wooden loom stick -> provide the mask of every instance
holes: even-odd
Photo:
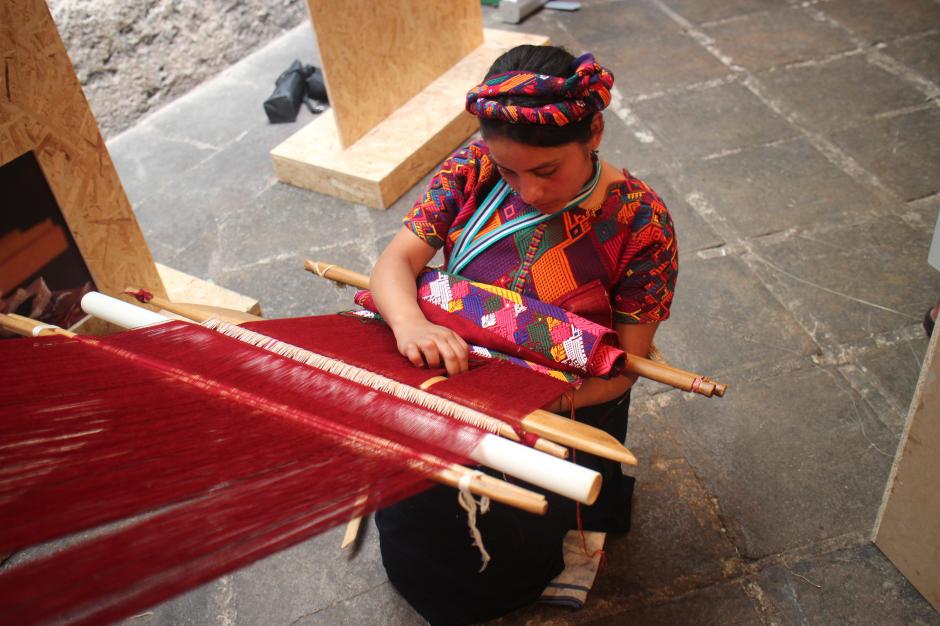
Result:
[[[725,384],[712,381],[707,377],[673,367],[664,362],[658,362],[638,355],[628,354],[624,369],[628,372],[687,391],[710,397],[714,396],[723,397],[727,388]],[[369,276],[333,265],[305,259],[304,266],[306,270],[332,281],[353,286],[362,289],[369,289]]]
[[[461,481],[469,474],[469,490],[476,495],[489,497],[493,500],[539,515],[545,514],[548,505],[544,496],[515,485],[446,461],[428,453],[418,453],[419,460],[407,461],[406,468],[425,473],[429,467],[438,467],[427,476],[432,480],[459,489]],[[0,325],[16,333],[29,337],[38,329],[51,334],[59,334],[99,346],[105,345],[94,339],[81,337],[62,329],[20,316],[0,314]],[[394,443],[379,436],[363,433],[355,442],[336,439],[340,444],[357,453],[369,456],[381,456],[384,448],[390,447]],[[197,385],[201,388],[219,392],[224,396],[247,401],[249,406],[263,410],[270,406],[271,402],[255,402],[250,392],[224,392],[217,383],[203,380]],[[194,377],[186,376],[186,380],[192,383]]]
[[[416,389],[380,376],[306,350],[285,344],[286,349],[290,350],[285,356],[302,352],[327,365],[330,371],[345,378],[354,373],[357,381],[385,392],[389,392],[401,398],[442,412],[456,419],[473,423],[515,442],[520,442],[521,438],[509,424],[492,417],[429,393],[423,395],[420,389]],[[217,307],[207,307],[185,303],[177,303],[155,296],[145,290],[134,288],[127,288],[124,294],[145,298],[145,302],[200,323],[215,319],[219,319],[235,325],[248,321],[263,320],[263,318],[244,313],[250,319],[242,319],[240,313]],[[568,456],[568,450],[558,444],[551,438],[540,438],[535,441],[533,448],[564,460]],[[324,368],[308,362],[315,367]]]
[[[228,318],[229,323],[238,324],[245,320],[241,319],[239,315],[229,315],[227,310],[216,308],[208,310],[204,307],[182,303],[176,303],[154,296],[144,290],[133,288],[127,288],[124,293],[137,297],[139,301],[142,295],[146,293],[147,302],[163,309],[183,316],[195,321],[204,322],[214,317]],[[358,534],[362,519],[360,515],[349,520],[340,548],[346,548],[354,542]],[[561,447],[546,439],[538,439],[535,448],[546,451],[562,458],[567,458],[567,449]],[[636,458],[625,449],[626,455],[620,455],[621,461],[636,465]],[[599,482],[592,488],[590,497],[592,501],[596,496],[599,486]],[[435,404],[446,401],[436,396],[428,395],[434,398]],[[463,411],[470,410],[453,402],[453,406]],[[294,348],[290,351],[295,355],[299,349]],[[398,388],[405,386],[397,384]],[[255,316],[255,319],[263,319]]]
[[[485,434],[467,455],[475,462],[586,504],[593,504],[599,492],[601,481],[600,474],[584,467],[570,463],[492,434]],[[425,393],[374,373],[325,357],[238,326],[215,320],[208,320],[206,327],[236,339],[317,368],[355,383],[366,385],[379,392],[395,395],[402,394],[399,398],[418,405],[422,405],[420,395]],[[81,304],[84,311],[110,322],[132,328],[164,322],[168,319],[147,309],[95,292],[88,292],[82,299]],[[437,396],[430,396],[435,405],[427,408],[448,415]]]

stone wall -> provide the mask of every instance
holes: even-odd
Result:
[[[299,0],[49,0],[49,6],[103,135],[107,138],[127,128],[149,111],[165,104],[237,61],[268,41],[307,18],[306,3]]]

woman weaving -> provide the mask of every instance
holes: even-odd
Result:
[[[576,59],[564,49],[547,46],[519,46],[495,60],[483,83],[467,93],[467,110],[479,117],[483,140],[454,153],[443,164],[375,265],[371,282],[375,303],[394,333],[399,351],[415,365],[445,366],[451,376],[468,369],[468,346],[456,333],[427,321],[416,304],[415,277],[442,247],[447,271],[480,282],[497,285],[562,307],[615,330],[624,352],[646,355],[659,322],[668,317],[677,271],[677,250],[671,218],[658,196],[644,183],[598,157],[613,76],[588,54]],[[479,572],[479,554],[467,539],[467,527],[450,490],[437,487],[377,513],[383,561],[392,584],[431,623],[464,623],[492,618],[536,600],[547,583],[564,569],[561,547],[565,533],[579,524],[574,504],[560,497],[550,500],[549,515],[542,519],[499,506],[477,520],[492,559],[485,571]],[[625,440],[630,389],[636,377],[620,376],[609,379],[592,378],[549,408],[605,430],[621,441]],[[580,453],[576,461],[603,473],[604,487],[595,505],[580,508],[581,525],[585,530],[628,531],[633,482],[623,476],[618,464]]]

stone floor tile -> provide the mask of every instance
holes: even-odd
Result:
[[[748,237],[763,236],[796,228],[811,230],[818,225],[859,223],[881,214],[891,215],[897,204],[886,199],[874,189],[864,187],[831,162],[805,139],[796,139],[772,145],[746,149],[738,152],[686,164],[676,172],[675,184],[685,195],[700,194],[727,225],[727,231],[721,234]]]
[[[834,0],[818,4],[817,8],[870,43],[886,42],[901,36],[923,32],[935,27],[940,21],[940,6],[930,0],[893,0],[889,4],[876,0]]]
[[[756,579],[764,596],[787,624],[813,623],[875,625],[894,624],[916,624],[924,626],[940,624],[940,616],[883,555],[872,543],[821,554],[797,561],[765,568]]]
[[[722,520],[744,559],[760,558],[845,533],[869,531],[873,525],[900,432],[891,432],[872,414],[840,375],[828,369],[810,367],[781,375],[737,382],[719,402],[681,401],[662,410],[675,423],[674,432],[690,465],[716,500]]]
[[[730,19],[754,13],[778,8],[781,4],[776,0],[725,0],[721,2],[702,2],[698,0],[663,0],[664,4],[687,20],[693,23],[711,22]]]
[[[750,14],[741,18],[703,27],[704,32],[714,39],[717,47],[735,63],[743,66],[752,71],[818,58],[853,49],[855,44],[836,27],[828,23],[814,19],[799,7],[785,7],[776,10]]]
[[[752,599],[742,583],[738,580],[714,585],[677,598],[668,598],[663,601],[647,605],[629,608],[625,611],[587,622],[591,626],[626,626],[634,624],[648,626],[750,626],[763,623],[761,612],[756,601]]]
[[[668,32],[660,33],[653,31],[599,41],[594,46],[595,56],[613,72],[619,89],[629,97],[651,94],[684,85],[704,82],[726,76],[732,71],[687,34]]]
[[[671,169],[674,159],[664,143],[653,134],[647,126],[637,119],[630,106],[621,102],[612,105],[604,114],[605,120],[605,130],[600,150],[601,157],[618,167],[626,169],[634,175],[643,178],[653,173],[661,173]]]
[[[605,547],[608,561],[607,568],[598,578],[591,597],[612,602],[619,598],[630,602],[634,596],[639,600],[668,595],[679,595],[722,579],[737,568],[737,553],[724,529],[712,496],[685,458],[682,449],[675,441],[675,420],[669,409],[661,406],[660,398],[651,397],[632,404],[627,445],[638,456],[639,464],[636,468],[624,468],[626,473],[636,477],[631,531],[624,536],[611,535]],[[688,400],[705,406],[722,400],[697,397]]]
[[[200,186],[189,188],[169,187],[158,193],[153,194],[135,205],[136,216],[146,240],[173,250],[178,253],[198,241],[203,241],[215,235],[220,221],[220,216],[243,207],[246,199],[241,192],[231,192],[219,187]]]
[[[680,266],[676,293],[670,318],[662,323],[656,337],[656,343],[669,361],[682,368],[718,378],[733,373],[734,377],[752,375],[755,370],[787,357],[812,355],[818,349],[809,336],[786,309],[761,284],[740,258],[729,256],[704,260],[692,258]],[[722,380],[730,384],[735,380]]]
[[[273,75],[269,84],[257,84],[238,81],[223,77],[180,98],[173,107],[162,109],[150,118],[150,123],[159,131],[179,139],[221,148],[238,138],[232,136],[232,128],[249,129],[271,126],[271,149],[315,117],[301,105],[296,123],[269,124],[262,103],[272,93],[277,75]]]
[[[723,237],[716,232],[688,203],[684,194],[678,190],[674,183],[682,170],[659,173],[654,173],[643,178],[658,194],[666,205],[672,217],[677,236],[679,249],[680,267],[698,251],[719,246],[726,243]]]
[[[663,35],[682,32],[681,26],[648,0],[613,1],[581,6],[580,11],[568,13],[558,17],[572,37],[585,45],[593,47],[606,42],[625,42],[630,38],[642,35]]]
[[[576,612],[563,611],[555,607],[537,605],[521,609],[494,623],[507,625],[533,623],[584,624],[618,611],[616,607],[637,606],[688,593],[721,580],[736,570],[736,552],[722,529],[710,496],[684,459],[671,434],[667,416],[658,409],[654,399],[632,405],[627,444],[637,455],[640,462],[636,468],[628,468],[626,473],[636,476],[637,484],[633,500],[632,527],[628,534],[609,534],[604,547],[606,563],[598,575],[584,607]]]
[[[710,88],[667,95],[635,103],[633,108],[638,118],[652,129],[656,136],[662,139],[669,150],[679,158],[685,159],[704,156],[719,152],[758,145],[796,136],[797,131],[740,84],[733,83]]]
[[[218,152],[218,148],[169,137],[155,128],[146,121],[119,135],[107,143],[108,148],[122,184],[132,206],[136,207],[180,172],[196,166]]]
[[[247,566],[234,573],[188,592],[160,605],[136,618],[125,621],[126,626],[145,626],[222,623],[237,624],[290,624],[303,617],[328,610],[333,606],[365,594],[387,583],[381,564],[376,533],[366,525],[359,550],[356,554],[339,548],[345,528],[339,527]],[[398,601],[407,609],[404,601]]]
[[[223,79],[237,82],[269,87],[269,94],[273,91],[276,78],[296,59],[305,64],[320,66],[321,62],[315,33],[309,20],[305,21],[256,51],[238,63],[230,67],[220,74]]]
[[[905,66],[936,84],[940,84],[940,37],[940,33],[935,32],[926,36],[900,40],[888,44],[884,49],[884,53],[898,61]]]
[[[245,624],[290,624],[324,612],[344,602],[374,595],[374,590],[388,584],[381,564],[377,536],[369,521],[365,520],[362,526],[363,535],[359,551],[355,553],[340,548],[345,525],[297,545],[289,550],[270,556],[233,575],[232,593],[237,608],[239,622]],[[408,607],[403,601],[397,603]]]
[[[313,613],[305,614],[290,624],[298,626],[359,626],[366,623],[379,624],[394,624],[400,626],[423,626],[428,623],[403,600],[389,583],[385,583],[360,594]]]
[[[357,308],[353,302],[353,291],[335,289],[331,283],[317,277],[303,269],[304,254],[260,262],[247,266],[221,271],[214,281],[231,289],[259,300],[265,316],[275,318],[334,313]],[[347,267],[369,266],[371,262],[358,249],[348,249],[335,256],[337,264]]]
[[[788,112],[796,116],[800,124],[814,131],[828,134],[839,129],[870,123],[876,115],[925,104],[925,96],[906,81],[870,63],[864,55],[860,54],[817,63],[783,68],[775,72],[761,73],[758,77],[769,98],[779,103]]]
[[[872,121],[863,127],[843,130],[832,135],[833,141],[869,171],[873,173],[900,197],[906,200],[922,198],[940,192],[940,179],[935,175],[940,169],[940,144],[935,140],[940,119],[940,110],[931,107],[902,115]]]
[[[864,350],[849,362],[838,367],[840,373],[886,425],[899,432],[905,424],[928,344],[927,334],[917,327],[912,334],[913,338],[900,340],[893,344],[879,345]]]
[[[798,232],[785,240],[761,242],[753,248],[754,267],[764,283],[814,337],[827,353],[839,355],[843,347],[869,342],[882,335],[895,333],[920,324],[924,313],[940,292],[940,273],[930,270],[925,261],[931,235],[926,228],[913,228],[897,218],[886,217],[855,225],[839,225],[827,230],[803,234]]]

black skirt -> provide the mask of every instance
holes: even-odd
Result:
[[[564,569],[562,544],[567,531],[577,527],[577,507],[573,501],[548,493],[549,511],[545,516],[533,515],[493,502],[488,513],[477,516],[477,526],[492,560],[481,574],[481,553],[472,543],[465,512],[457,505],[457,492],[450,487],[437,486],[377,512],[376,517],[383,563],[390,581],[402,596],[432,625],[464,624],[492,619],[537,600],[548,583]],[[582,529],[624,533],[629,528],[633,479],[622,475],[620,465],[579,451],[574,458],[577,463],[600,472],[603,478],[601,493],[593,506],[580,506]],[[621,442],[625,439],[630,392],[617,400],[577,410],[576,419],[607,431]]]

